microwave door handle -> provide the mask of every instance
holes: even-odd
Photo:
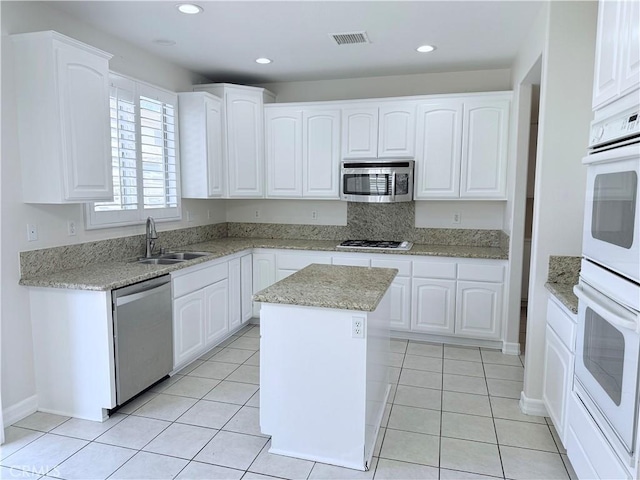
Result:
[[[576,285],[573,290],[578,299],[589,303],[590,307],[610,323],[615,326],[637,332],[640,332],[637,316],[631,312],[605,297],[601,298],[597,298],[592,292],[593,288],[583,285]]]

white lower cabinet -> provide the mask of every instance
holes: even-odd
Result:
[[[276,282],[276,274],[275,259],[276,255],[273,253],[254,253],[252,261],[253,276],[252,280],[253,286],[253,294],[271,285]],[[253,302],[253,316],[259,316],[260,308],[261,304],[258,302]]]
[[[455,294],[456,282],[452,280],[426,279],[419,278],[413,280],[412,290],[412,315],[411,328],[413,331],[436,334],[450,335],[454,334]]]
[[[567,410],[573,383],[575,356],[575,344],[577,325],[577,317],[556,301],[554,297],[550,297],[547,306],[547,321],[545,341],[544,374],[543,392],[542,396],[545,406],[562,442],[566,447],[567,437]]]
[[[199,290],[174,300],[174,367],[185,364],[189,361],[197,354],[204,349],[205,343],[204,329],[205,319],[205,299],[203,290]]]
[[[208,347],[224,337],[230,329],[229,306],[229,280],[225,279],[207,287],[204,289],[205,309],[205,343]]]
[[[476,338],[499,339],[501,332],[502,284],[472,281],[458,281],[456,291],[455,334]]]
[[[242,324],[242,287],[241,276],[242,278],[241,261],[240,257],[229,261],[229,280],[228,284],[229,288],[229,302],[228,306],[229,314],[229,329],[232,330],[236,328]]]
[[[242,324],[248,322],[253,316],[253,303],[252,299],[253,291],[253,271],[252,254],[243,255],[240,260],[241,269],[240,280],[240,298],[241,320]]]

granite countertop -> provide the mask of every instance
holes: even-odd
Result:
[[[368,253],[402,255],[444,256],[451,257],[507,260],[509,255],[503,249],[495,247],[455,246],[415,244],[410,251],[351,250],[337,249],[337,240],[300,240],[253,238],[222,238],[211,241],[182,246],[174,250],[207,252],[209,255],[196,259],[170,265],[150,265],[137,263],[134,258],[128,261],[120,261],[91,264],[81,268],[65,270],[37,276],[21,278],[20,285],[35,287],[46,287],[103,291],[122,287],[215,259],[253,248],[261,248]]]
[[[545,287],[569,310],[576,315],[578,311],[578,299],[573,292],[573,287],[578,283],[581,261],[581,257],[577,256],[550,256],[549,261],[549,265],[548,278]]]
[[[398,269],[312,264],[257,293],[253,297],[254,301],[269,303],[328,308],[371,312],[375,310],[397,274]]]

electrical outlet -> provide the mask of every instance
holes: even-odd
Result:
[[[461,222],[461,216],[460,212],[455,212],[454,214],[453,212],[452,223],[455,224],[460,224]]]
[[[314,211],[311,212],[311,216],[312,220],[317,220],[318,218],[318,212],[314,210]]]
[[[28,224],[27,227],[27,238],[29,242],[38,240],[38,233],[37,226],[34,224]]]
[[[352,317],[352,338],[364,338],[365,320],[363,317]]]
[[[76,236],[76,225],[75,221],[71,220],[68,220],[67,225],[68,223],[68,236]]]
[[[254,218],[260,218],[260,210],[258,209],[256,209],[254,214]]]
[[[210,220],[211,218],[211,211],[209,210],[207,210],[207,219]]]

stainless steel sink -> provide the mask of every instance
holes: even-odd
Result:
[[[183,262],[185,260],[166,258],[141,258],[136,261],[139,263],[145,264],[166,265],[174,264]]]
[[[161,259],[168,259],[184,261],[199,258],[204,256],[211,255],[209,253],[201,252],[174,252],[172,253],[167,253],[160,256]]]

